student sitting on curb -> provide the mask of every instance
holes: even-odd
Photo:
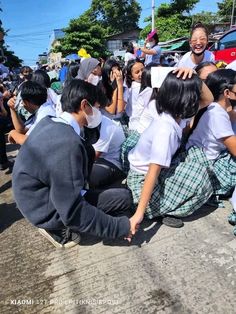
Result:
[[[86,232],[97,236],[111,238],[125,237],[131,240],[130,229],[130,220],[126,217],[113,217],[107,214],[115,215],[120,214],[131,208],[132,202],[131,192],[127,189],[119,188],[104,190],[86,190],[88,156],[81,135],[81,128],[88,125],[95,116],[92,108],[97,100],[97,88],[89,83],[75,79],[68,86],[64,88],[61,101],[63,112],[60,118],[46,117],[40,121],[21,148],[15,162],[13,170],[13,191],[17,206],[25,217],[35,226],[40,228],[42,234],[57,247],[70,247],[79,242],[79,232]]]

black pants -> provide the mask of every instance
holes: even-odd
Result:
[[[101,188],[108,187],[118,181],[121,181],[126,177],[124,173],[116,166],[112,163],[102,158],[99,158],[94,162],[90,176],[89,185],[90,187],[95,189],[97,188]]]
[[[6,148],[5,133],[7,131],[6,128],[6,124],[5,120],[0,118],[0,164],[3,164],[7,162],[8,160],[6,152]]]
[[[133,203],[131,191],[125,188],[109,188],[111,189],[101,190],[88,190],[84,197],[85,198],[87,202],[101,210],[106,213],[113,216],[119,216],[123,214],[125,212],[131,209]]]

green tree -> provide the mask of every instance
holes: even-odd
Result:
[[[10,68],[14,67],[15,68],[21,67],[23,60],[19,59],[14,53],[13,51],[7,50],[7,48],[5,47],[3,47],[4,56],[6,57],[7,61],[5,63],[6,66]]]
[[[219,22],[219,17],[217,13],[214,13],[206,11],[200,11],[202,12],[193,15],[192,18],[192,22],[193,24],[199,21],[200,21],[205,25],[208,27],[213,24],[217,22]]]
[[[192,19],[189,13],[200,0],[173,0],[168,4],[163,4],[158,7],[155,13],[155,28],[158,29],[158,33],[161,41],[171,40],[171,39],[180,37],[184,36],[188,36],[190,28],[192,24]],[[141,37],[145,38],[151,29],[151,23],[145,27],[141,33]],[[151,17],[147,21],[151,21]]]
[[[4,41],[4,36],[8,36],[7,35],[8,30],[4,30],[3,25],[2,27],[2,22],[0,19],[0,32],[3,36],[3,38],[0,39],[0,49],[1,49],[3,54],[6,58],[7,60],[5,63],[5,65],[11,68],[14,67],[20,67],[23,61],[16,56],[15,55],[13,51],[8,50],[8,46],[6,46]],[[2,12],[2,10],[0,7],[0,11]]]
[[[199,1],[200,0],[173,0],[168,4],[162,4],[159,8],[157,14],[157,16],[162,17],[169,17],[173,14],[179,14],[181,15],[185,13],[189,13]]]
[[[230,22],[231,18],[233,4],[233,0],[224,0],[220,2],[217,2],[218,8],[219,8],[218,12],[219,18],[220,16],[221,21],[226,22]]]
[[[93,0],[90,9],[84,12],[79,18],[71,20],[68,27],[64,29],[66,35],[60,42],[61,45],[54,49],[55,52],[62,52],[63,56],[65,56],[70,53],[76,53],[81,48],[85,48],[94,58],[109,53],[106,49],[106,36],[133,29],[137,27],[141,9],[138,3],[134,0]]]
[[[141,8],[137,1],[133,0],[93,0],[91,5],[91,9],[92,13],[96,19],[96,20],[100,22],[102,26],[105,30],[107,35],[109,35],[133,29],[138,27],[138,21],[140,16]]]
[[[172,16],[168,17],[160,17],[156,19],[155,23],[155,27],[158,31],[160,41],[164,41],[171,40],[171,39],[185,36],[188,36],[192,21],[190,17],[186,16],[183,16],[179,14],[173,14]],[[151,25],[147,25],[142,31],[140,35],[142,38],[146,38],[147,34],[149,33],[151,29]]]
[[[68,27],[64,29],[66,34],[64,38],[60,41],[61,45],[55,48],[55,52],[62,52],[63,56],[72,53],[76,53],[82,47],[87,50],[87,52],[93,56],[93,57],[97,57],[104,54],[105,50],[106,50],[105,45],[105,32],[101,25],[95,20],[92,15],[90,10],[88,10],[77,19],[72,19],[70,22]]]

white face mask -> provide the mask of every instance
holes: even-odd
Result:
[[[99,82],[100,81],[100,77],[96,75],[95,75],[92,73],[91,72],[88,78],[88,82],[91,83],[91,84],[96,86]]]
[[[102,119],[102,115],[100,111],[95,107],[93,107],[90,105],[92,109],[92,115],[88,115],[85,113],[87,122],[87,124],[88,122],[87,127],[92,129],[95,128],[101,123]]]
[[[154,47],[156,43],[154,42],[156,41],[151,41],[153,42],[149,42],[150,46],[150,48]]]

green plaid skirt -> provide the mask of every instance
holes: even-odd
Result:
[[[202,206],[210,197],[214,193],[213,184],[213,167],[206,157],[202,150],[193,146],[186,152],[182,152],[173,158],[170,168],[163,168],[159,176],[158,181],[154,188],[153,192],[145,213],[148,218],[151,219],[158,216],[171,215],[178,217],[184,217],[190,215]],[[145,174],[140,174],[134,171],[130,170],[127,179],[127,183],[133,194],[134,205],[137,207],[140,197],[145,178]]]
[[[127,175],[130,167],[128,159],[128,153],[134,148],[138,141],[140,137],[140,134],[136,131],[129,131],[129,135],[128,136],[122,145],[121,150],[121,157],[120,155],[121,160],[122,168]]]
[[[213,182],[214,194],[221,195],[227,194],[233,188],[236,186],[236,158],[231,156],[228,152],[229,151],[223,151],[217,159],[212,162],[213,170],[212,180]]]

